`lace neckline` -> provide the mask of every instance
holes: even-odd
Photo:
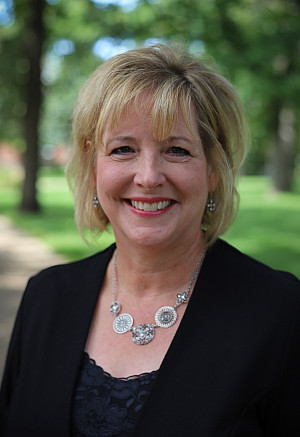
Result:
[[[106,372],[85,352],[82,356],[82,360],[74,393],[72,412],[72,437],[90,437],[94,436],[111,437],[117,436],[122,437],[130,437],[135,429],[138,418],[155,381],[158,371],[135,375],[125,378],[116,378]]]
[[[103,375],[111,380],[118,381],[139,380],[147,379],[150,377],[151,379],[158,374],[158,369],[150,372],[145,372],[141,374],[135,375],[131,375],[127,377],[116,377],[112,376],[109,372],[105,371],[100,365],[99,366],[93,358],[91,358],[87,352],[84,352],[83,355],[85,360],[86,360],[91,364],[94,366],[99,369],[99,370]]]

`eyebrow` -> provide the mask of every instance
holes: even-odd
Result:
[[[140,139],[135,137],[129,136],[117,136],[108,140],[106,144],[109,145],[114,142],[136,142]],[[171,136],[164,139],[166,140],[161,141],[161,143],[170,143],[176,141],[182,141],[191,144],[195,141],[193,140],[195,139],[184,136]]]
[[[171,136],[167,138],[162,142],[166,141],[165,142],[181,141],[192,144],[195,140],[192,138],[191,138],[184,136]]]
[[[108,140],[106,144],[109,145],[113,142],[136,142],[137,139],[131,136],[117,136]]]

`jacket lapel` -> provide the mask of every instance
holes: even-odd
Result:
[[[198,435],[192,422],[195,415],[195,408],[199,409],[195,402],[195,384],[197,375],[197,384],[202,380],[203,389],[206,390],[205,379],[198,376],[207,373],[207,361],[203,358],[211,347],[207,342],[207,330],[210,329],[209,312],[208,308],[211,304],[209,296],[211,290],[214,286],[214,279],[211,274],[216,261],[214,249],[210,249],[207,254],[200,273],[195,285],[194,290],[187,308],[177,331],[166,355],[161,365],[157,379],[143,409],[136,429],[135,436],[149,437],[154,435],[158,436],[172,435],[172,437],[186,435]],[[202,415],[200,410],[195,416]]]
[[[68,311],[68,319],[64,326],[64,332],[57,349],[61,349],[64,363],[61,370],[66,372],[62,377],[64,380],[65,396],[64,403],[68,411],[65,417],[70,418],[72,409],[72,400],[81,361],[94,311],[108,264],[115,248],[114,244],[102,253],[95,256],[87,262],[83,272],[81,269],[72,273],[68,279],[69,287],[68,286],[67,304],[71,307]],[[72,422],[69,419],[68,423]]]

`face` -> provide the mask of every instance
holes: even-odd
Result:
[[[156,140],[153,136],[150,117],[140,116],[133,104],[124,110],[119,123],[110,130],[107,123],[102,140],[103,146],[97,153],[95,168],[96,187],[100,203],[111,224],[115,234],[117,243],[131,244],[159,248],[193,244],[202,239],[201,222],[206,205],[208,193],[214,189],[214,175],[206,160],[200,137],[195,139],[186,126],[180,111],[168,138],[163,141]],[[193,119],[193,129],[197,132],[195,119]]]

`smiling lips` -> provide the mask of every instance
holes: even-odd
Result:
[[[172,201],[170,200],[154,202],[153,203],[145,202],[140,201],[130,200],[130,203],[135,209],[148,212],[155,212],[159,210],[162,210],[166,208],[170,205]]]

